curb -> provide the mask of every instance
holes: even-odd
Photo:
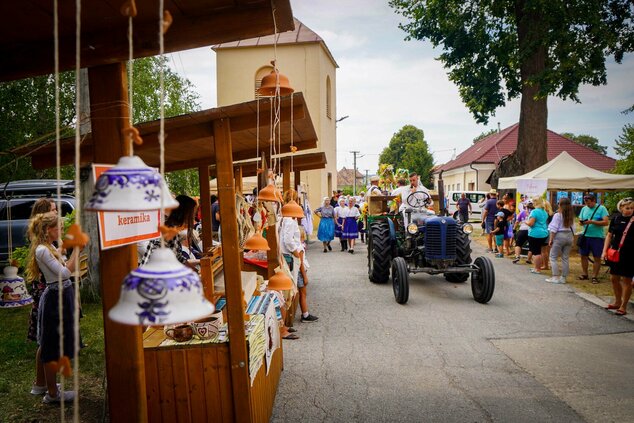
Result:
[[[596,305],[604,309],[607,307],[608,303],[602,299],[594,295],[574,290],[575,294],[583,299]],[[628,315],[622,316],[617,317],[622,317],[631,321],[634,321],[634,316],[630,313],[626,314]]]

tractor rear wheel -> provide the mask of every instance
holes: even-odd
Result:
[[[495,287],[495,273],[493,265],[490,259],[486,257],[478,257],[473,264],[480,269],[476,272],[473,272],[471,276],[471,283],[472,293],[475,300],[476,301],[483,304],[489,302],[492,297]]]
[[[368,275],[371,282],[378,283],[385,283],[389,280],[391,253],[390,232],[389,225],[385,220],[372,223],[369,229],[368,246]]]
[[[392,262],[392,277],[393,289],[396,302],[400,304],[404,304],[407,303],[409,295],[409,275],[405,259],[401,257],[396,257]]]
[[[459,226],[457,233],[456,242],[456,257],[455,264],[460,265],[471,264],[471,253],[470,240],[468,234],[464,233]],[[469,272],[460,273],[445,273],[444,276],[448,282],[457,283],[464,283],[469,277]]]

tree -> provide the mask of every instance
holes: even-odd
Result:
[[[411,172],[415,172],[419,174],[422,183],[428,186],[432,178],[431,170],[433,166],[433,158],[428,149],[428,145],[424,138],[424,132],[420,129],[412,125],[406,125],[394,134],[389,143],[388,147],[384,148],[379,158],[379,163],[384,164],[392,164],[394,169],[403,168],[407,169]]]
[[[473,139],[473,144],[475,144],[481,140],[489,136],[498,132],[496,129],[490,129],[492,130],[482,132],[482,133]]]
[[[634,125],[628,124],[623,127],[622,132],[618,139],[614,141],[616,145],[614,149],[619,158],[617,161],[614,173],[621,174],[634,174]],[[628,197],[634,197],[634,191],[628,191],[624,192],[609,193],[606,202],[606,206],[610,210],[615,210],[617,204],[620,199]]]
[[[561,135],[579,144],[586,146],[599,153],[607,156],[607,147],[599,144],[599,140],[595,137],[588,135],[576,135],[572,133],[562,133]]]
[[[17,159],[7,151],[33,141],[50,141],[55,139],[55,81],[52,75],[0,83],[0,147],[3,153],[0,157],[0,181],[23,179],[56,178],[56,170],[35,171],[30,164],[30,158]],[[134,60],[133,93],[133,119],[135,123],[159,119],[160,93],[158,75],[161,64],[160,56]],[[164,80],[166,93],[165,117],[188,113],[199,109],[198,96],[189,80],[181,77],[167,67],[167,57],[162,62],[165,67],[165,76]],[[61,137],[68,137],[74,135],[75,115],[75,72],[65,72],[60,74],[60,111]],[[170,187],[174,192],[195,195],[199,190],[197,177],[192,178],[193,170],[186,170],[172,173],[168,179]],[[62,179],[72,179],[74,174],[73,166],[64,166],[62,170]]]
[[[634,6],[630,0],[512,0],[487,1],[465,0],[390,0],[390,6],[410,21],[399,26],[408,34],[406,39],[428,39],[434,47],[442,46],[443,51],[439,58],[448,72],[450,80],[457,84],[462,100],[478,122],[486,123],[496,110],[510,100],[521,96],[521,104],[517,150],[498,165],[493,183],[497,184],[497,177],[525,173],[547,162],[547,95],[556,95],[561,98],[579,101],[577,94],[581,84],[601,85],[606,83],[606,55],[612,55],[619,64],[625,53],[634,50]]]

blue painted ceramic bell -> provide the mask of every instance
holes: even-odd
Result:
[[[134,270],[126,276],[122,284],[120,297],[118,302],[109,312],[110,319],[123,324],[152,326],[181,323],[193,321],[209,315],[214,312],[214,306],[204,296],[203,287],[199,277],[194,271],[180,263],[172,251],[166,248],[160,248],[153,251],[147,264]]]
[[[95,184],[95,188],[91,197],[85,205],[85,210],[96,211],[140,211],[159,210],[161,206],[165,209],[172,209],[178,207],[178,203],[172,196],[161,174],[154,169],[148,166],[137,156],[125,156],[120,158],[117,164],[100,175]],[[163,197],[163,204],[160,203]]]
[[[33,303],[33,299],[29,294],[24,279],[18,275],[18,268],[14,266],[8,266],[3,269],[3,274],[0,278],[0,307],[5,308],[10,308],[24,306]]]

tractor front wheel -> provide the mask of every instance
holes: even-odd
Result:
[[[490,259],[485,257],[478,257],[473,264],[479,269],[477,272],[473,272],[471,276],[471,283],[472,293],[475,300],[476,301],[483,304],[488,303],[492,297],[495,287],[495,273],[493,265]]]
[[[390,233],[389,224],[385,220],[372,223],[369,229],[368,238],[368,275],[371,282],[378,283],[386,283],[389,279],[391,252]]]
[[[471,263],[471,251],[469,235],[463,232],[459,226],[456,238],[456,256],[455,265],[465,265]],[[443,275],[448,282],[457,283],[464,283],[469,277],[469,272],[459,273],[447,273]]]
[[[405,259],[401,257],[396,257],[392,262],[392,277],[393,289],[396,302],[400,304],[404,304],[407,303],[409,295],[409,275]]]

